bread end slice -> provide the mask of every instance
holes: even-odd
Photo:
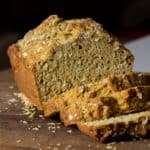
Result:
[[[109,141],[113,141],[119,139],[120,139],[123,137],[143,137],[147,136],[150,130],[150,111],[145,111],[141,112],[132,114],[124,115],[118,117],[114,117],[107,119],[94,121],[79,123],[77,125],[80,130],[80,131],[101,142],[102,143],[108,142]]]

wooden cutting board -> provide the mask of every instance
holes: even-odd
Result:
[[[12,74],[10,70],[0,71],[0,150],[91,150],[98,150],[96,149],[105,150],[111,149],[114,150],[150,150],[150,139],[130,140],[130,141],[114,143],[106,144],[101,144],[89,137],[80,133],[76,127],[71,127],[65,128],[59,121],[58,117],[48,118],[45,119],[42,115],[42,112],[38,112],[34,118],[28,118],[23,112],[23,106],[18,98],[13,93],[19,92],[13,79]]]

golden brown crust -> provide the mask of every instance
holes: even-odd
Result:
[[[149,132],[150,134],[150,112],[148,111],[144,111],[146,112],[142,112],[134,114],[126,115],[118,117],[118,120],[115,120],[115,118],[106,119],[101,121],[95,121],[88,123],[90,122],[82,123],[78,123],[78,125],[77,125],[80,131],[86,134],[102,143],[110,141],[118,140],[123,138],[134,137],[144,137],[148,135]],[[112,120],[112,121],[109,120],[113,119]]]
[[[18,47],[15,45],[13,45],[9,47],[8,51],[8,55],[10,58],[10,60],[12,68],[14,74],[14,78],[19,88],[39,109],[43,109],[42,108],[41,102],[39,97],[36,83],[34,74],[32,68],[26,64],[26,61],[19,55],[21,55],[19,49],[18,51]]]
[[[63,101],[63,100],[58,97],[60,96],[55,96],[57,97],[52,97],[51,100],[50,100],[47,102],[42,102],[43,109],[44,111],[44,115],[45,117],[49,117],[49,116],[59,112],[60,110],[60,108],[63,104],[62,105]]]

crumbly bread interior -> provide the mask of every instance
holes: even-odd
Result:
[[[36,76],[41,98],[45,101],[49,99],[54,95],[58,95],[73,87],[82,85],[95,82],[111,74],[116,74],[126,73],[132,69],[132,57],[128,56],[128,51],[122,49],[112,52],[113,46],[106,39],[102,39],[97,42],[93,40],[89,39],[83,39],[74,44],[73,43],[67,44],[61,47],[58,47],[56,51],[47,61],[42,62],[35,66],[35,74]]]

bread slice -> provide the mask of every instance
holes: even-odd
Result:
[[[57,112],[58,112],[64,107],[72,105],[75,105],[75,102],[81,101],[81,103],[83,103],[85,102],[79,99],[88,99],[85,101],[87,101],[91,100],[96,102],[99,103],[99,100],[98,100],[93,99],[95,95],[99,99],[99,97],[108,97],[114,92],[120,91],[134,86],[146,85],[150,85],[150,74],[148,73],[132,73],[134,72],[126,74],[125,75],[111,76],[101,81],[90,84],[85,85],[74,88],[62,94],[63,95],[53,97],[52,99],[47,102],[43,102],[43,104],[44,112],[45,116],[50,116]]]
[[[66,126],[77,124],[78,122],[82,122],[96,120],[108,118],[114,116],[118,116],[120,115],[129,113],[134,112],[144,111],[145,110],[150,109],[150,86],[136,86],[138,87],[133,87],[122,91],[120,92],[116,92],[111,95],[107,97],[96,96],[93,98],[89,98],[85,97],[77,99],[76,101],[72,101],[70,105],[62,107],[60,111],[60,116],[61,120],[65,125]]]
[[[77,125],[80,131],[99,141],[103,143],[105,142],[117,140],[122,140],[120,139],[124,138],[128,139],[128,137],[144,137],[148,135],[150,130],[150,111],[144,111],[142,112],[141,112],[130,114],[120,116],[116,117],[112,117],[108,119],[92,121],[88,122],[78,123]]]
[[[42,109],[42,102],[45,102],[52,98],[53,96],[58,95],[76,86],[80,86],[86,84],[95,82],[108,76],[111,74],[114,75],[130,72],[132,71],[134,58],[130,51],[123,47],[123,46],[117,39],[113,37],[107,32],[103,29],[102,25],[89,18],[85,19],[78,19],[64,20],[56,15],[50,16],[34,29],[29,31],[23,38],[16,43],[10,46],[8,50],[8,53],[14,74],[14,77],[20,90],[40,109]]]

